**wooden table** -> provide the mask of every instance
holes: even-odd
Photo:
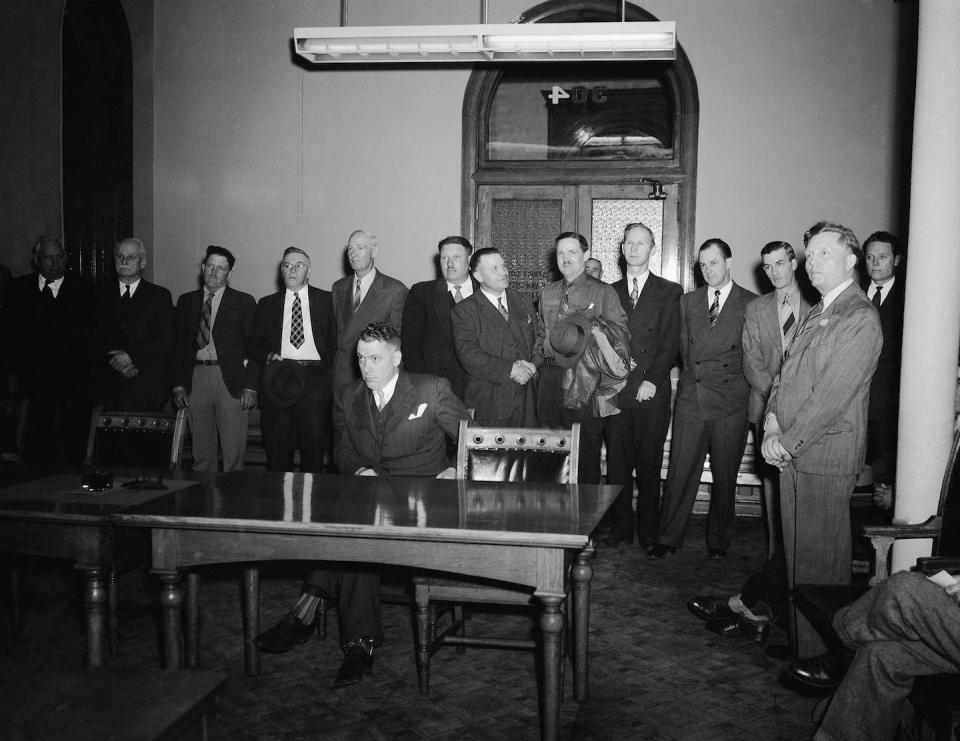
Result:
[[[111,518],[114,513],[164,495],[171,489],[190,485],[198,475],[163,473],[168,490],[131,490],[120,487],[133,477],[117,474],[114,489],[95,494],[81,491],[79,474],[62,474],[38,479],[0,490],[0,551],[17,555],[50,557],[74,562],[76,568],[84,572],[86,581],[84,593],[88,662],[91,667],[103,666],[108,646],[106,635],[109,620],[111,650],[116,649],[116,583],[108,578],[114,564],[116,537]],[[12,604],[16,626],[18,604]]]
[[[248,564],[276,560],[315,560],[394,565],[436,570],[462,576],[484,577],[532,587],[543,608],[540,620],[543,644],[542,735],[546,740],[557,737],[560,693],[560,636],[564,621],[561,611],[569,572],[574,596],[574,695],[579,701],[587,698],[590,557],[593,552],[589,537],[620,491],[618,486],[490,483],[431,479],[387,478],[259,472],[233,472],[115,514],[116,523],[152,529],[153,569],[161,578],[164,613],[164,655],[167,668],[181,666],[181,615],[184,598],[179,584],[181,571],[202,565],[232,563]],[[253,639],[259,632],[259,568],[248,565],[244,577],[244,647],[247,674],[259,674],[259,655]],[[188,665],[195,665],[198,651],[197,576],[188,576],[186,653]]]

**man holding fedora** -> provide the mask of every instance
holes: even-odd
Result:
[[[284,250],[280,271],[285,288],[260,300],[256,308],[250,340],[249,355],[264,368],[261,386],[261,423],[268,471],[293,471],[295,450],[300,449],[300,471],[318,472],[322,470],[324,452],[329,449],[332,398],[331,367],[336,345],[336,332],[331,294],[308,285],[311,270],[310,257],[296,246]]]
[[[556,260],[563,278],[544,287],[539,301],[539,320],[533,360],[540,371],[537,408],[540,425],[569,428],[575,421],[581,424],[580,456],[578,481],[582,483],[600,483],[600,450],[604,436],[604,415],[617,412],[616,407],[601,402],[602,386],[599,372],[594,375],[585,363],[581,369],[579,361],[594,334],[594,324],[599,333],[610,331],[629,339],[626,316],[614,288],[585,273],[585,265],[589,249],[586,238],[575,232],[562,232],[556,239]],[[580,318],[568,319],[578,313]]]

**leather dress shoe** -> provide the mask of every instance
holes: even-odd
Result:
[[[677,553],[677,548],[658,543],[649,550],[647,554],[648,558],[653,559],[662,559]]]
[[[345,652],[344,659],[336,675],[333,689],[337,689],[357,683],[363,680],[373,667],[374,659],[372,654],[373,646],[366,641],[361,639],[355,643],[351,642]]]
[[[804,685],[817,689],[834,689],[838,687],[849,665],[848,661],[843,657],[832,654],[826,654],[820,656],[798,659],[791,662],[786,672],[791,679]]]
[[[769,621],[756,621],[740,615],[732,618],[708,621],[706,625],[706,629],[725,637],[749,637],[758,642],[763,643],[769,635],[770,625]]]
[[[284,653],[307,641],[313,633],[315,626],[315,620],[307,625],[292,613],[288,613],[284,618],[275,625],[257,636],[254,642],[260,650],[271,653]]]
[[[686,604],[689,610],[697,617],[707,621],[736,618],[738,614],[732,611],[729,606],[729,602],[727,597],[719,597],[710,596],[706,597],[695,597],[687,600]]]

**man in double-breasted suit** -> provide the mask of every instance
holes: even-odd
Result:
[[[446,452],[446,437],[457,437],[460,421],[468,416],[465,406],[451,391],[446,379],[424,374],[411,374],[401,370],[400,334],[393,328],[382,323],[371,324],[361,332],[356,352],[363,379],[339,388],[335,395],[334,424],[336,433],[335,460],[342,474],[362,476],[454,477]],[[312,571],[305,582],[300,599],[285,619],[256,638],[259,647],[270,652],[284,652],[305,641],[313,631],[320,599],[337,600],[341,643],[345,657],[335,679],[335,688],[361,681],[372,668],[374,649],[384,641],[380,616],[379,573],[344,570]]]
[[[221,453],[224,471],[241,470],[247,441],[248,411],[257,401],[258,365],[247,357],[247,341],[252,328],[256,305],[252,296],[232,289],[228,284],[235,262],[233,253],[221,246],[209,245],[202,265],[203,289],[182,294],[176,305],[173,403],[176,408],[187,408],[195,471],[218,471],[218,447]]]
[[[905,281],[899,277],[898,270],[902,260],[903,250],[899,239],[889,232],[881,231],[870,235],[864,243],[865,266],[869,280],[864,286],[867,297],[878,308],[883,335],[883,345],[871,385],[868,421],[868,441],[867,462],[872,466],[875,485],[889,487],[894,483],[895,475],[903,317],[905,293]]]
[[[295,451],[300,450],[300,471],[322,472],[324,452],[329,449],[332,396],[331,369],[336,336],[333,308],[330,293],[310,286],[311,264],[309,256],[300,248],[290,247],[284,251],[280,269],[285,289],[260,299],[256,309],[248,346],[249,356],[264,371],[260,396],[261,424],[268,471],[293,471]],[[299,392],[280,398],[266,388],[276,378],[279,384],[281,366],[268,370],[269,365],[282,362],[300,367]]]
[[[653,232],[645,224],[633,223],[625,227],[621,248],[626,264],[626,276],[612,285],[626,313],[630,338],[630,351],[633,367],[616,401],[622,412],[612,419],[607,461],[608,470],[623,468],[612,480],[631,481],[631,471],[636,470],[637,508],[635,517],[632,508],[632,487],[625,487],[612,509],[610,541],[632,543],[634,530],[638,533],[640,548],[646,549],[654,544],[659,525],[660,511],[660,475],[664,444],[669,423],[671,394],[670,370],[677,361],[680,331],[680,286],[653,274],[648,267],[654,244]]]
[[[332,285],[332,295],[336,325],[336,349],[333,378],[334,389],[360,378],[355,352],[359,335],[368,324],[375,322],[385,322],[400,331],[402,327],[403,310],[408,291],[402,283],[377,271],[374,264],[379,249],[376,235],[364,230],[356,230],[350,236],[346,247],[348,260],[354,272],[353,276],[339,279]]]
[[[499,427],[533,426],[537,425],[535,386],[536,368],[532,361],[536,326],[531,301],[509,287],[509,272],[500,253],[495,248],[483,248],[475,252],[470,262],[471,273],[479,284],[479,290],[453,308],[453,327],[457,353],[468,375],[464,400],[467,407],[474,409],[474,418],[478,424]]]
[[[706,453],[710,451],[712,479],[707,545],[711,557],[724,558],[731,539],[735,512],[736,478],[746,441],[749,386],[743,373],[742,352],[742,332],[745,307],[755,294],[733,283],[730,274],[732,255],[729,244],[713,237],[702,244],[698,254],[698,263],[707,285],[683,296],[680,301],[681,315],[680,347],[682,367],[674,413],[670,460],[656,545],[648,553],[653,558],[662,558],[675,552],[681,546],[700,480]]]
[[[91,349],[99,384],[99,398],[109,410],[161,411],[170,396],[171,358],[174,341],[174,309],[170,293],[167,289],[148,282],[142,278],[146,263],[146,249],[140,240],[126,237],[117,244],[114,255],[118,283],[112,283],[100,292],[97,328]]]
[[[467,375],[456,353],[451,319],[454,305],[470,297],[476,289],[476,282],[471,278],[469,266],[473,247],[467,239],[459,236],[448,236],[441,240],[438,246],[442,277],[436,280],[420,282],[411,287],[404,304],[402,324],[402,345],[404,368],[411,372],[438,375],[448,380],[455,395],[463,400]]]
[[[8,389],[30,402],[22,456],[33,465],[56,468],[79,464],[84,457],[92,404],[86,355],[94,321],[95,292],[93,286],[83,277],[65,274],[66,256],[60,239],[44,235],[34,243],[32,262],[37,272],[17,278],[10,284],[2,314],[5,360],[9,375],[7,379]]]
[[[862,253],[854,233],[846,227],[821,221],[804,235],[807,274],[822,297],[802,321],[784,359],[766,407],[762,453],[767,462],[780,468],[781,511],[788,582],[791,589],[796,583],[848,584],[851,574],[851,540],[849,500],[864,460],[869,387],[883,341],[878,313],[854,281],[854,271]],[[825,646],[817,632],[796,609],[791,609],[791,639],[796,656],[803,658],[823,653]]]

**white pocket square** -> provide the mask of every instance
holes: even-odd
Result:
[[[427,407],[427,403],[420,403],[415,413],[411,413],[408,417],[408,420],[414,420],[422,416]]]

